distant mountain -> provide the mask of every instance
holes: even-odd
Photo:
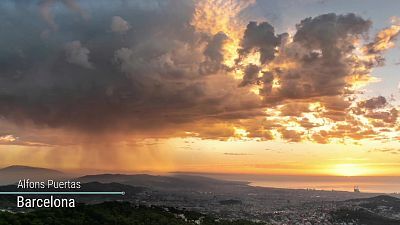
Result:
[[[59,171],[51,169],[35,167],[26,166],[18,165],[14,165],[0,169],[0,172],[15,173],[19,173],[34,172],[51,173],[60,174],[64,174],[60,171]]]
[[[83,182],[94,182],[109,183],[114,182],[136,186],[149,187],[153,188],[168,189],[199,189],[216,188],[222,185],[240,185],[247,184],[244,182],[226,181],[210,178],[198,176],[181,175],[169,176],[156,176],[144,174],[131,175],[119,174],[101,174],[99,175],[89,175],[81,177],[76,180]]]
[[[33,181],[38,181],[50,179],[61,179],[67,176],[63,173],[59,171],[45,168],[33,167],[17,165],[12,165],[14,166],[11,166],[0,169],[0,185],[12,184],[17,182],[21,179],[29,179]]]

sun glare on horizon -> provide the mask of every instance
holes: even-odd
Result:
[[[358,164],[337,164],[332,168],[332,172],[334,175],[341,176],[348,176],[346,177],[361,176],[368,175],[372,172],[369,169],[362,166]]]

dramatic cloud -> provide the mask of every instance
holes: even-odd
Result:
[[[374,128],[380,120],[382,127],[393,127],[397,122],[397,109],[388,107],[386,99],[382,96],[363,101],[359,101],[352,96],[358,96],[358,89],[372,80],[371,72],[374,67],[383,65],[384,59],[382,53],[393,46],[393,41],[398,33],[396,26],[380,31],[372,42],[368,41],[368,35],[372,22],[364,19],[354,14],[339,15],[333,14],[327,14],[302,20],[296,27],[296,31],[292,38],[285,34],[275,35],[273,27],[267,23],[258,24],[254,22],[249,23],[243,35],[242,47],[239,51],[238,61],[243,69],[243,76],[241,86],[252,85],[259,88],[259,92],[265,104],[280,112],[280,116],[300,117],[294,123],[299,124],[295,127],[283,119],[277,122],[284,127],[277,130],[284,139],[295,142],[307,139],[323,143],[327,143],[332,139],[348,138],[358,140],[366,138],[376,138],[380,136]],[[265,52],[261,45],[268,46],[269,57],[262,57]],[[328,130],[320,130],[321,123],[332,128]],[[260,56],[261,61],[255,64],[253,59]],[[361,123],[367,119],[371,124]],[[302,135],[306,130],[309,135]],[[364,50],[370,48],[377,50]],[[352,107],[355,103],[358,107]]]
[[[184,1],[154,1],[158,7],[143,1],[128,3],[120,2],[115,9],[123,20],[131,22],[123,37],[113,35],[108,32],[109,21],[123,22],[112,14],[99,12],[87,6],[82,8],[92,16],[86,23],[72,19],[74,15],[64,11],[52,11],[57,17],[59,29],[43,40],[39,33],[48,25],[37,19],[24,17],[37,23],[39,28],[35,37],[26,42],[18,39],[9,43],[10,48],[3,48],[7,59],[2,67],[2,80],[0,114],[7,119],[22,124],[73,130],[90,133],[106,132],[113,129],[115,133],[126,131],[145,136],[182,136],[187,131],[195,132],[202,129],[203,124],[194,127],[190,125],[193,121],[220,123],[224,121],[263,115],[261,105],[256,94],[250,92],[246,89],[237,90],[239,82],[224,72],[222,63],[224,59],[222,48],[228,37],[222,31],[212,35],[196,32],[191,25],[194,5]],[[20,32],[31,32],[27,24],[20,24],[21,11],[12,11],[8,20],[16,26]],[[21,35],[13,32],[3,36],[3,41],[12,40],[13,35]],[[43,5],[38,5],[25,10],[40,10]],[[3,14],[13,9],[2,7]],[[34,47],[42,51],[33,51]]]
[[[353,42],[358,39],[367,32],[372,22],[363,19],[353,14],[343,15],[327,14],[312,18],[307,18],[297,25],[297,31],[294,36],[292,42],[284,46],[279,54],[269,67],[273,77],[277,80],[277,88],[273,89],[268,81],[263,89],[266,94],[265,101],[273,103],[290,99],[303,99],[319,97],[343,95],[351,91],[353,79],[361,80],[368,79],[369,73],[365,74],[355,74],[353,68],[358,62],[354,59],[355,53],[353,52],[355,48]]]
[[[252,52],[252,51],[256,51],[260,53],[260,61],[262,65],[269,61],[274,59],[275,54],[276,50],[275,49],[280,43],[280,37],[275,36],[274,27],[267,22],[263,22],[259,24],[255,22],[250,22],[247,26],[242,40],[241,47],[242,47],[239,51],[241,57],[245,56]]]
[[[247,66],[244,72],[243,80],[240,85],[241,86],[245,86],[249,84],[254,84],[258,79],[258,75],[260,71],[260,69],[258,66],[251,64]]]
[[[390,27],[395,32],[381,31],[374,40],[367,38],[372,22],[353,14],[340,15],[326,14],[300,21],[293,34],[276,34],[272,23],[243,20],[240,14],[255,1],[220,1],[153,0],[117,1],[108,9],[109,1],[83,2],[53,0],[33,3],[8,1],[0,3],[1,26],[7,31],[0,38],[0,117],[21,129],[4,128],[4,135],[13,134],[21,144],[52,145],[78,143],[95,143],[98,138],[112,142],[114,138],[146,137],[194,137],[220,140],[241,139],[271,140],[280,138],[289,142],[312,141],[327,143],[332,139],[351,138],[355,139],[376,138],[380,135],[376,129],[389,129],[392,133],[398,123],[397,108],[389,105],[383,96],[369,100],[358,100],[359,88],[372,80],[371,70],[383,63],[383,54],[397,34],[396,27]],[[30,129],[44,130],[40,137],[22,132]],[[54,141],[51,130],[62,133],[63,139]],[[78,12],[84,19],[75,19]],[[19,7],[7,7],[16,3]],[[52,31],[42,33],[50,27]]]
[[[223,49],[224,43],[228,40],[228,36],[222,32],[218,32],[220,33],[215,34],[212,38],[208,43],[204,51],[204,56],[206,57],[205,61],[201,64],[201,72],[204,74],[208,74],[216,72],[223,68],[224,56]]]

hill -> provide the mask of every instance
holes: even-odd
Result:
[[[64,174],[60,171],[59,171],[51,169],[36,167],[25,166],[17,165],[14,165],[10,166],[0,169],[0,172],[7,173],[17,173],[36,172],[43,172],[47,173]]]
[[[332,217],[338,222],[349,223],[363,224],[368,225],[396,225],[400,224],[400,199],[395,197],[385,195],[382,195],[369,198],[353,199],[345,201],[345,207],[339,209],[332,213]]]
[[[379,196],[362,199],[356,199],[350,200],[347,202],[351,202],[356,205],[367,210],[368,211],[373,212],[379,215],[382,215],[396,219],[400,219],[400,199],[395,197],[385,195],[381,195]]]
[[[77,180],[84,183],[89,182],[93,182],[108,183],[115,182],[129,185],[147,187],[155,189],[204,189],[213,189],[221,186],[230,185],[242,185],[247,184],[244,182],[226,181],[210,178],[198,176],[183,175],[165,176],[158,176],[143,174],[132,175],[116,174],[102,174],[98,175],[89,175],[78,178]]]
[[[33,181],[37,181],[51,179],[61,179],[66,177],[68,176],[60,171],[59,171],[51,169],[35,167],[23,166],[18,165],[15,165],[11,166],[0,169],[0,185],[4,185],[16,183],[17,182],[21,179],[29,179]]]
[[[348,224],[352,223],[352,224],[375,225],[398,225],[400,224],[400,220],[381,215],[372,212],[364,209],[363,208],[359,208],[357,209],[341,209],[336,211],[332,213],[332,216],[335,222],[339,222],[342,224]]]

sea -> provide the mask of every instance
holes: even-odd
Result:
[[[269,187],[279,188],[298,189],[305,189],[346,191],[352,192],[356,188],[362,192],[377,193],[400,193],[400,177],[392,176],[347,176],[349,177],[341,176],[309,176],[287,175],[281,175],[237,174],[206,174],[205,176],[224,180],[248,182],[248,184],[252,186]]]

